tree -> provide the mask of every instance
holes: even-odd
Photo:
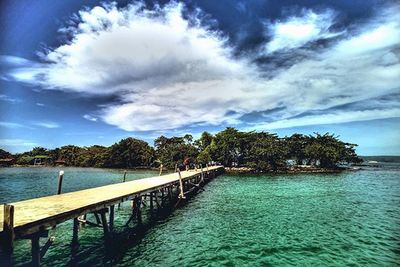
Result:
[[[354,149],[356,145],[342,142],[337,138],[339,137],[332,134],[326,133],[323,135],[314,132],[315,136],[310,136],[309,141],[305,148],[305,154],[308,158],[309,163],[320,166],[320,167],[332,169],[333,168],[337,168],[338,163],[358,163],[362,161],[356,154]]]
[[[11,153],[8,152],[2,149],[0,149],[0,159],[7,158],[8,158],[12,156]]]
[[[214,138],[211,134],[205,131],[205,132],[202,133],[201,137],[197,140],[195,141],[195,145],[199,150],[200,151],[204,151],[212,142]]]
[[[306,147],[308,143],[310,138],[308,136],[300,134],[293,134],[292,136],[284,138],[285,143],[288,149],[288,158],[293,159],[297,162],[295,163],[299,165],[303,164],[304,160],[306,159],[306,155],[305,148]]]
[[[253,168],[259,171],[270,170],[275,171],[286,168],[287,148],[285,144],[284,140],[279,139],[276,134],[271,134],[262,132],[260,133],[253,133],[253,137],[255,137],[250,144],[249,149],[246,160],[248,166]]]
[[[210,149],[206,148],[206,149],[200,152],[197,157],[197,161],[199,164],[203,164],[203,165],[207,164],[212,160],[211,157],[210,153]]]
[[[46,148],[40,147],[33,147],[33,148],[30,153],[31,156],[43,155],[47,155],[48,154],[48,150]]]
[[[192,135],[186,135],[183,137],[174,137],[168,138],[164,136],[160,136],[154,141],[155,151],[158,160],[160,160],[165,167],[173,168],[177,164],[182,164],[185,159],[188,158],[190,162],[194,162],[197,156],[198,152],[196,148],[192,143]]]
[[[65,160],[67,165],[76,166],[82,166],[81,158],[80,160],[79,158],[80,154],[84,153],[84,151],[85,149],[78,146],[70,145],[66,145],[68,146],[62,146],[59,151],[59,155],[60,159],[64,159]]]
[[[259,171],[276,171],[286,169],[288,159],[295,159],[297,164],[307,163],[330,169],[337,168],[339,164],[348,163],[358,163],[362,161],[356,154],[355,149],[357,145],[341,141],[338,136],[329,133],[323,134],[315,133],[311,135],[294,134],[290,137],[280,138],[275,134],[263,132],[243,132],[233,128],[229,127],[214,136],[207,132],[203,132],[199,139],[194,141],[192,135],[187,134],[182,137],[169,137],[161,136],[154,140],[155,150],[144,141],[132,138],[123,139],[109,147],[95,145],[88,147],[69,145],[49,150],[42,147],[34,147],[31,151],[15,155],[17,164],[30,164],[35,157],[50,158],[54,160],[60,159],[65,160],[67,165],[87,167],[109,167],[128,168],[153,166],[154,162],[162,163],[165,167],[172,168],[177,164],[182,164],[185,159],[191,162],[206,164],[212,161],[228,166],[247,166]],[[0,158],[11,157],[9,152],[0,149]]]
[[[154,159],[154,150],[149,146],[147,142],[129,137],[130,138],[123,139],[119,142],[111,146],[111,165],[115,167],[124,168],[129,168],[143,166],[150,166]]]
[[[33,156],[25,155],[21,155],[19,156],[18,156],[17,160],[17,164],[22,165],[28,165],[32,163],[34,159],[34,157]]]
[[[243,138],[243,133],[234,128],[229,127],[222,131],[216,134],[214,140],[215,144],[214,150],[215,154],[213,160],[221,163],[226,166],[239,165],[242,163],[243,153],[243,148],[242,144],[244,140]]]
[[[78,154],[76,161],[78,165],[78,166],[85,167],[108,167],[112,166],[111,161],[111,157],[110,148],[102,146],[96,145],[88,147],[86,147],[82,148]]]

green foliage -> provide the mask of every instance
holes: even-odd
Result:
[[[34,157],[32,156],[27,155],[23,155],[23,156],[18,157],[16,163],[17,161],[17,164],[23,165],[27,165],[32,163],[34,159]]]
[[[59,159],[61,159],[65,160],[67,165],[74,166],[82,166],[81,162],[80,155],[85,153],[85,149],[77,146],[72,145],[68,145],[60,148],[59,153],[58,152]]]
[[[126,138],[115,144],[111,146],[110,150],[111,160],[112,165],[116,167],[123,168],[129,168],[141,166],[150,166],[154,159],[154,150],[144,141],[132,138]]]
[[[284,138],[284,141],[286,146],[288,150],[288,158],[290,159],[294,159],[296,163],[296,164],[300,165],[304,163],[302,162],[307,159],[306,155],[305,148],[308,143],[309,143],[310,139],[310,137],[305,135],[299,134],[293,134],[292,136]]]
[[[212,159],[210,153],[210,149],[206,148],[206,149],[200,152],[197,157],[197,163],[204,165],[205,165],[212,161]]]
[[[48,151],[46,148],[40,147],[33,147],[33,149],[28,153],[32,156],[43,155],[41,156],[46,155],[47,155]]]
[[[205,131],[206,132],[203,132],[200,138],[194,142],[194,145],[201,151],[205,150],[212,142],[214,138],[211,134]]]
[[[241,132],[234,128],[229,127],[222,131],[217,133],[214,139],[213,149],[213,160],[221,163],[226,166],[239,165],[243,163],[243,159],[245,151],[244,149],[246,140],[245,133]]]
[[[286,168],[286,163],[287,153],[288,149],[283,140],[281,140],[274,134],[265,133],[252,133],[253,137],[249,147],[249,152],[246,159],[246,165],[255,169],[259,171],[266,170],[270,170],[275,171]]]
[[[109,147],[96,145],[88,147],[69,145],[49,150],[42,147],[34,147],[31,151],[14,155],[18,164],[32,164],[34,157],[43,159],[50,158],[45,164],[57,160],[64,160],[69,166],[94,167],[108,167],[127,168],[155,166],[155,163],[161,163],[168,168],[174,168],[175,164],[181,165],[186,159],[190,162],[203,165],[214,162],[228,166],[240,166],[251,167],[258,171],[274,171],[283,170],[288,167],[288,160],[293,160],[298,164],[314,165],[330,169],[337,168],[338,164],[351,163],[358,163],[362,161],[355,152],[356,145],[340,141],[337,136],[327,133],[322,135],[318,133],[311,135],[294,134],[289,137],[280,138],[275,134],[260,132],[244,132],[229,127],[214,136],[205,131],[198,140],[193,140],[193,135],[187,134],[182,137],[169,137],[161,136],[154,140],[154,149],[144,141],[128,137]],[[0,149],[0,158],[13,156],[9,153]]]
[[[319,165],[320,167],[327,168],[335,168],[338,163],[358,163],[362,161],[356,154],[354,149],[356,145],[342,142],[337,137],[332,134],[327,133],[323,135],[315,132],[315,136],[309,136],[309,139],[304,149],[305,155],[307,158],[309,164]]]
[[[8,152],[2,149],[0,149],[0,159],[8,158],[12,156],[11,153]]]
[[[158,137],[154,142],[155,149],[155,153],[156,157],[160,160],[163,165],[169,168],[173,168],[176,164],[181,165],[187,157],[193,163],[197,157],[198,153],[197,149],[192,143],[193,137],[190,135],[186,135],[183,137],[174,137],[168,138],[164,136]]]

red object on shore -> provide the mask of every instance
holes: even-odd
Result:
[[[54,161],[55,164],[59,164],[64,165],[66,163],[65,160],[59,159]]]

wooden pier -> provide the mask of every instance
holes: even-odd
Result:
[[[78,242],[78,228],[81,223],[95,224],[103,227],[105,240],[109,239],[113,230],[115,205],[127,201],[132,201],[132,215],[127,224],[132,220],[141,221],[141,209],[144,205],[149,206],[150,210],[160,206],[166,198],[171,203],[176,203],[186,198],[187,194],[198,189],[209,180],[220,174],[225,170],[221,165],[173,173],[165,175],[136,180],[73,192],[55,195],[6,204],[0,206],[0,266],[12,265],[12,256],[15,239],[30,239],[32,243],[32,265],[39,265],[41,258],[52,242],[50,237],[44,248],[40,248],[38,240],[42,237],[48,237],[48,230],[67,220],[73,220],[73,231],[72,245]],[[94,213],[97,223],[85,221],[88,213]]]

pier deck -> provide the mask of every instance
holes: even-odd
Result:
[[[171,174],[135,180],[123,183],[113,184],[84,190],[22,201],[8,204],[14,206],[14,229],[15,239],[22,238],[29,235],[82,215],[102,209],[128,200],[138,195],[153,191],[170,185],[179,183],[179,177],[178,173],[171,173]],[[181,176],[183,181],[187,180],[200,175],[201,171],[190,170],[181,172]],[[0,207],[0,238],[3,230],[3,212],[4,208],[2,204]],[[222,171],[223,166],[215,166],[207,168],[210,173]]]

